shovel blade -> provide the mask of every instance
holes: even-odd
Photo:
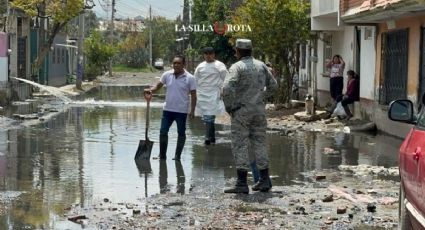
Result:
[[[151,141],[147,139],[148,140],[141,140],[139,141],[139,145],[134,158],[136,160],[140,159],[149,160],[151,155],[151,152],[153,145],[154,142]]]

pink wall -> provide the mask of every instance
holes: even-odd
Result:
[[[3,32],[0,32],[0,57],[7,57],[7,44],[8,46],[7,39],[7,34]]]

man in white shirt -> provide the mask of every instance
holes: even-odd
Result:
[[[180,55],[176,55],[173,60],[173,70],[166,71],[162,75],[159,82],[154,86],[144,90],[145,94],[152,96],[152,92],[158,91],[163,85],[167,85],[165,101],[161,123],[160,134],[160,152],[159,156],[161,160],[166,160],[166,155],[168,143],[168,135],[169,129],[174,121],[177,123],[178,137],[174,160],[180,160],[182,151],[185,143],[186,137],[185,133],[187,116],[193,118],[197,99],[196,94],[196,82],[194,77],[184,69],[185,63],[185,58]],[[190,111],[189,108],[189,102],[190,104]],[[191,100],[189,98],[190,94]]]
[[[216,141],[215,136],[215,117],[224,113],[224,104],[221,98],[221,89],[227,73],[226,66],[221,62],[215,59],[215,50],[211,47],[205,47],[203,50],[203,56],[205,61],[199,64],[196,69],[194,74],[197,85],[197,102],[195,112],[195,116],[202,116],[202,120],[204,121],[206,129],[205,138],[205,145],[215,144]]]

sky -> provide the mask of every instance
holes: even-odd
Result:
[[[169,19],[174,19],[180,14],[182,14],[183,7],[183,0],[115,0],[116,4],[116,18],[133,18],[137,16],[142,16],[146,18],[149,16],[149,5],[153,6],[152,7],[152,16],[163,16]],[[96,14],[99,18],[110,19],[111,15],[111,6],[112,0],[93,0],[96,6],[93,9]]]

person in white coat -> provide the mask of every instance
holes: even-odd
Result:
[[[224,104],[221,98],[221,91],[227,72],[226,66],[221,62],[215,59],[215,50],[211,47],[205,47],[203,50],[203,56],[205,61],[201,63],[196,67],[194,75],[197,83],[197,102],[195,110],[195,116],[201,116],[206,128],[205,135],[205,145],[215,144],[215,117],[224,113],[225,111]]]

